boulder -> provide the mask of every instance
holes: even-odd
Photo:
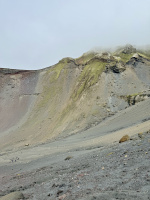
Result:
[[[128,135],[124,135],[119,141],[119,143],[120,143],[130,140],[130,137]]]
[[[70,160],[72,157],[73,156],[68,156],[64,159],[66,160]]]
[[[22,193],[20,192],[13,192],[11,193],[6,195],[0,198],[0,200],[17,200],[24,199],[24,197]]]

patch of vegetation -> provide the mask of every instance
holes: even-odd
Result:
[[[47,72],[49,73],[53,74],[50,76],[50,83],[51,83],[57,80],[59,77],[62,70],[67,63],[67,59],[64,59],[62,60],[57,64],[53,67],[54,68]]]
[[[150,60],[150,46],[145,49],[139,49],[137,50],[139,55],[145,58]]]
[[[148,59],[149,61],[150,59],[150,54],[146,54],[138,52],[138,54],[144,58]]]
[[[127,101],[129,105],[131,104],[131,100],[132,100],[134,96],[134,98],[138,95],[127,95]]]
[[[120,53],[114,56],[116,56],[122,58],[118,61],[122,61],[123,63],[127,63],[132,57],[134,54],[135,53],[128,54],[122,53]]]
[[[73,96],[72,96],[74,100],[76,100],[81,96],[82,92],[86,90],[90,87],[98,82],[99,77],[105,68],[106,64],[107,63],[101,62],[100,61],[95,59],[96,60],[91,60],[93,61],[86,65],[85,66],[82,72],[79,77],[78,82],[78,83],[74,92]]]
[[[126,96],[128,97],[132,97],[142,94],[140,93],[136,93],[132,94]]]
[[[86,53],[84,54],[80,57],[74,60],[79,64],[80,64],[84,65],[96,55],[96,53],[94,52],[88,52],[90,53]]]
[[[53,98],[58,94],[59,94],[62,89],[62,85],[58,82],[57,81],[59,77],[61,72],[64,68],[68,62],[68,58],[65,58],[63,59],[57,64],[53,67],[48,70],[44,76],[43,81],[44,85],[43,86],[43,99],[41,99],[41,100],[38,104],[38,109],[42,107],[47,104],[48,101]],[[65,75],[67,72],[66,70],[66,72]]]
[[[122,96],[120,97],[122,98],[126,101],[127,101],[130,106],[131,101],[138,95],[142,95],[142,93],[135,93],[133,94]]]
[[[122,60],[121,59],[119,56],[114,56],[116,61],[118,62]]]

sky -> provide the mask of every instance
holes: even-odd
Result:
[[[60,60],[65,57],[69,57],[76,58],[80,56],[91,49],[99,47],[113,47],[127,44],[138,45],[150,45],[150,0],[0,0],[0,68],[31,69],[39,69],[47,67],[57,63]]]

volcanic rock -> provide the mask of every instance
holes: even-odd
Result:
[[[11,193],[0,198],[0,200],[17,200],[24,199],[24,195],[20,192],[15,192]]]
[[[127,135],[123,136],[119,141],[119,143],[120,143],[130,140],[130,137]]]

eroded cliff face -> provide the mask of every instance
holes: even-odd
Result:
[[[34,71],[24,71],[14,70],[4,69],[0,69],[0,132],[1,134],[6,131],[10,128],[16,126],[19,121],[25,116],[29,109],[32,102],[31,96],[34,95],[35,88],[37,81],[37,73]]]
[[[131,46],[127,46],[113,53],[103,52],[104,53],[90,52],[85,54],[77,59],[67,58],[63,59],[57,64],[51,67],[42,70],[34,71],[24,71],[18,70],[0,69],[0,147],[12,148],[14,145],[18,147],[27,143],[32,144],[41,143],[56,137],[69,135],[96,125],[106,118],[125,108],[145,99],[145,98],[149,98],[150,88],[150,59],[149,55],[137,50]],[[131,104],[133,96],[136,96],[137,101]]]

